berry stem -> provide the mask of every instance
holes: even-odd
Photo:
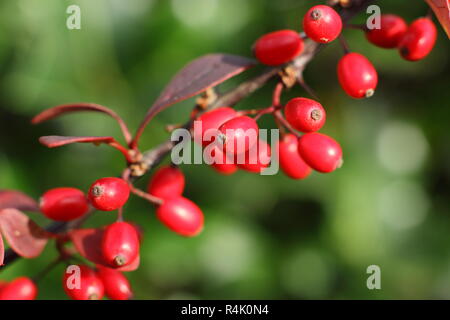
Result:
[[[343,49],[344,53],[345,54],[351,53],[350,52],[349,46],[346,40],[343,35],[340,35],[339,37],[339,41]]]
[[[274,89],[272,99],[272,106],[276,108],[280,106],[281,104],[281,95],[284,89],[284,86],[282,82],[278,82]]]
[[[117,223],[118,222],[123,222],[123,207],[122,207],[118,209]]]
[[[306,92],[316,100],[320,100],[314,91],[304,80],[303,76],[301,74],[297,79],[298,82]]]
[[[126,148],[119,143],[115,140],[114,141],[107,144],[114,148],[120,151],[124,156],[127,162],[130,163],[134,162],[134,158],[133,160],[129,152],[129,149]]]
[[[274,112],[274,116],[279,122],[280,123],[293,134],[298,137],[299,137],[302,135],[296,131],[283,116],[280,110],[278,110]]]
[[[163,199],[159,198],[154,196],[135,187],[130,183],[130,189],[132,193],[152,203],[157,205],[161,205],[163,203]]]

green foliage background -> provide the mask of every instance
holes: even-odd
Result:
[[[318,94],[328,113],[328,122],[322,131],[341,141],[345,154],[345,166],[333,174],[323,175],[315,173],[305,181],[292,181],[281,174],[266,177],[240,172],[230,177],[220,176],[205,165],[182,166],[187,178],[186,195],[200,205],[206,215],[206,228],[198,238],[186,239],[169,232],[155,218],[153,206],[133,197],[126,208],[126,218],[140,223],[145,231],[141,269],[128,274],[138,299],[202,298],[207,299],[311,299],[450,298],[450,155],[448,127],[450,116],[449,42],[441,27],[435,49],[426,60],[414,63],[403,61],[395,50],[383,50],[368,44],[362,32],[350,29],[344,32],[352,50],[365,54],[379,70],[380,81],[376,95],[368,100],[352,100],[343,93],[337,82],[334,68],[343,51],[337,42],[330,45],[307,67],[306,78]],[[45,108],[69,102],[95,102],[115,109],[134,128],[168,81],[188,61],[206,53],[221,52],[251,56],[251,44],[263,33],[284,28],[299,29],[302,16],[310,5],[322,1],[272,0],[108,0],[38,1],[17,0],[0,2],[0,189],[20,189],[36,198],[49,188],[68,185],[86,190],[94,179],[119,174],[124,164],[117,151],[102,147],[75,145],[49,151],[36,142],[40,135],[120,135],[119,130],[111,120],[101,115],[72,115],[38,126],[30,126],[31,117]],[[147,149],[166,139],[165,124],[185,121],[193,104],[192,98],[160,114],[146,131],[142,141],[142,148]],[[20,275],[34,275],[56,256],[54,247],[49,245],[42,256],[33,260],[22,260],[0,271],[0,279],[11,279]],[[400,14],[410,21],[427,13],[424,1],[383,1],[378,2],[383,12]],[[59,266],[39,283],[39,299],[66,299],[61,286],[63,266]],[[267,106],[273,82],[238,105],[241,109]],[[371,264],[380,265],[382,273],[382,290],[368,290],[366,268]],[[81,6],[82,30],[68,30],[66,9],[71,3]],[[112,222],[115,214],[99,212],[87,225],[97,226]],[[228,89],[252,75],[251,71],[221,85],[220,90]],[[300,88],[294,88],[283,99],[307,94]],[[49,222],[36,214],[30,215],[43,226]],[[269,118],[263,118],[267,127],[274,126]],[[361,14],[354,22],[363,22],[366,14]],[[144,189],[148,176],[139,183]]]

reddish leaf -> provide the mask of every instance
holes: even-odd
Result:
[[[58,117],[58,116],[74,112],[87,111],[104,113],[112,117],[118,122],[127,141],[127,143],[131,140],[131,136],[127,127],[122,118],[110,109],[104,106],[92,103],[78,103],[72,104],[60,105],[46,110],[42,112],[36,116],[32,119],[32,123],[36,124]]]
[[[39,138],[39,142],[44,145],[50,148],[58,147],[63,146],[68,144],[79,143],[92,143],[96,144],[105,143],[107,144],[115,141],[113,137],[85,137],[79,136],[81,137],[69,136],[44,136]]]
[[[74,230],[69,233],[70,238],[78,252],[85,258],[94,263],[109,267],[113,267],[105,261],[102,255],[101,250],[101,246],[103,235],[104,229],[92,229],[80,229]],[[116,270],[123,271],[132,271],[137,269],[139,265],[139,256],[132,263],[126,266],[119,268],[115,268]]]
[[[255,65],[255,61],[244,57],[234,55],[222,54],[210,54],[201,57],[191,62],[178,72],[167,86],[159,97],[149,110],[134,139],[134,143],[137,142],[145,127],[152,118],[158,113],[171,105],[189,98],[221,83],[234,76]]]
[[[46,244],[50,235],[31,220],[27,215],[16,209],[9,208],[7,209],[0,210],[0,230],[12,249],[19,255],[26,258],[33,258],[39,256]]]
[[[425,0],[434,12],[443,28],[447,34],[447,35],[450,39],[450,0]]]
[[[12,190],[0,190],[0,209],[13,208],[23,211],[35,211],[35,212],[39,211],[39,207],[37,202],[35,200],[21,192]]]
[[[4,248],[3,239],[0,233],[0,266],[3,266],[4,258]]]

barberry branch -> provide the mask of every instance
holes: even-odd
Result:
[[[259,89],[271,80],[280,77],[282,78],[287,75],[293,77],[294,83],[303,78],[303,71],[310,62],[325,45],[317,43],[306,38],[303,53],[292,62],[285,66],[266,69],[259,75],[242,83],[235,88],[219,96],[205,108],[196,113],[194,118],[191,119],[182,127],[188,129],[191,127],[193,120],[204,112],[223,106],[233,106]],[[142,159],[138,162],[129,165],[131,175],[129,180],[133,181],[147,173],[160,163],[170,152],[177,143],[169,139],[154,148],[143,153]],[[355,15],[365,10],[368,5],[377,0],[349,0],[349,7],[342,8],[339,12],[343,22],[345,24]],[[49,225],[45,230],[55,233],[61,233],[74,228],[80,227],[87,217],[88,213],[84,218],[69,222],[56,222]],[[20,257],[9,248],[5,253],[4,265],[9,265]],[[125,129],[124,132],[126,140],[130,141],[129,133]],[[278,115],[276,119],[284,125],[283,117]],[[333,1],[334,5],[338,2]],[[124,125],[120,125],[124,129]]]

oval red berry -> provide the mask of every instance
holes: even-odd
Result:
[[[404,59],[411,61],[417,61],[422,59],[426,57],[432,50],[435,44],[437,35],[437,31],[435,26],[431,19],[427,18],[419,18],[412,23],[403,37],[399,45],[399,49],[401,54]]]
[[[385,48],[396,48],[399,44],[407,30],[407,25],[403,18],[399,16],[392,14],[385,14],[380,16],[380,29],[372,29],[366,31],[366,38],[373,44],[380,47]]]
[[[285,112],[286,120],[296,129],[303,132],[314,132],[320,130],[324,124],[326,119],[326,113],[324,109],[320,103],[316,101],[310,99],[304,98],[294,98],[287,103],[285,107]]]
[[[324,5],[316,5],[308,10],[303,19],[303,27],[306,34],[311,39],[316,42],[323,43],[328,43],[336,39],[340,34],[342,30],[342,22],[341,18],[337,12],[332,8],[328,6]]]
[[[0,300],[35,300],[37,295],[38,291],[36,284],[30,279],[26,277],[20,277],[15,279],[9,283],[5,283],[2,287],[0,291]]]
[[[114,269],[101,266],[97,265],[97,274],[103,283],[105,295],[109,298],[113,300],[128,300],[133,296],[130,284],[127,278],[121,272]]]
[[[94,182],[90,188],[89,193],[89,199],[94,207],[102,211],[111,211],[116,210],[122,207],[127,201],[129,197],[130,191],[128,184],[125,180],[119,178],[111,177],[100,179]]]
[[[185,178],[183,172],[179,168],[170,166],[163,166],[155,172],[149,183],[148,188],[148,192],[154,196],[163,199],[165,199],[182,195],[185,185]]]
[[[241,169],[251,172],[256,173],[260,173],[261,171],[269,166],[271,159],[271,147],[267,142],[263,140],[259,140],[257,144],[243,154],[236,157],[237,166]]]
[[[307,133],[300,138],[298,144],[298,151],[300,155],[309,166],[315,170],[324,173],[328,173],[334,171],[342,165],[342,151],[340,145],[332,138],[323,134],[317,133]]]
[[[94,270],[84,265],[80,265],[78,266],[74,265],[74,266],[65,270],[63,277],[63,286],[64,290],[69,297],[74,300],[102,300],[104,293],[104,287],[102,282]]]
[[[70,221],[78,218],[84,215],[89,210],[87,198],[81,190],[74,188],[54,188],[43,194],[40,200],[40,208],[46,217],[56,221]]]
[[[123,267],[133,262],[137,257],[139,253],[140,242],[139,239],[139,234],[134,226],[126,222],[116,222],[106,227],[104,232],[102,242],[102,254],[107,263],[115,267]]]
[[[293,30],[281,30],[273,32],[264,35],[257,40],[254,46],[254,53],[257,59],[262,63],[266,65],[273,66],[281,65],[290,61],[301,54],[304,45],[303,41],[297,32]]]
[[[223,142],[224,149],[227,154],[240,154],[245,152],[255,145],[258,141],[259,129],[258,125],[254,119],[247,116],[241,116],[229,120],[220,126],[219,130],[221,133],[221,138]]]
[[[369,60],[364,56],[358,53],[349,53],[340,59],[337,69],[338,78],[341,86],[348,95],[354,98],[360,98],[369,97],[374,94],[378,81],[378,76],[376,70]]]
[[[202,231],[204,222],[204,217],[202,212],[196,204],[189,200],[183,197],[176,197],[164,201],[164,203],[157,208],[157,216],[159,220],[171,230],[181,235],[189,237],[197,235]]]
[[[293,179],[303,179],[309,176],[312,170],[305,162],[298,152],[298,139],[295,135],[291,134],[285,134],[282,138],[279,144],[279,160],[280,166],[283,172],[289,177]]]
[[[213,141],[214,133],[212,130],[218,130],[221,125],[225,122],[237,116],[237,112],[233,109],[228,107],[222,107],[210,111],[203,114],[198,118],[194,124],[194,141],[205,146],[209,144]],[[201,130],[196,130],[198,127],[201,123]],[[205,134],[208,132],[208,135]]]

